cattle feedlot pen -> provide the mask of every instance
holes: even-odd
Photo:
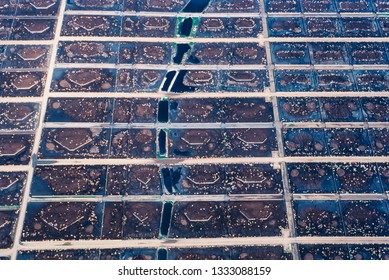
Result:
[[[64,269],[70,260],[100,261],[103,266],[92,269],[95,262],[86,262],[98,277],[138,277],[146,279],[211,277],[216,278],[264,277],[276,279],[311,270],[318,277],[329,277],[338,269],[355,274],[356,279],[380,272],[381,260],[389,260],[389,0],[4,0],[0,5],[0,260],[19,260],[25,267],[55,260],[64,261],[42,270],[41,279],[54,274],[51,269],[62,270],[68,279],[77,269]],[[348,264],[341,267],[330,260],[370,260],[372,264]],[[287,271],[276,260],[294,260]],[[328,260],[322,264],[299,262],[295,260]],[[103,260],[118,260],[109,265]]]

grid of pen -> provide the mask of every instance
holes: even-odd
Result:
[[[1,67],[0,80],[0,257],[24,259],[389,259],[388,193],[389,189],[388,143],[389,41],[387,37],[389,1],[349,0],[345,1],[223,0],[199,1],[179,0],[165,1],[109,0],[101,1],[71,0],[21,0],[0,5]]]

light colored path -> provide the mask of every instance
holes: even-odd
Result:
[[[65,9],[66,4],[66,0],[60,0],[60,5],[58,17],[56,25],[55,36],[52,47],[51,51],[50,62],[48,69],[46,81],[44,91],[42,98],[40,116],[39,122],[36,131],[34,143],[32,153],[32,158],[30,168],[28,174],[26,185],[24,192],[23,199],[20,208],[20,213],[15,233],[15,240],[11,257],[12,259],[16,259],[17,251],[19,248],[19,242],[21,238],[22,234],[23,225],[25,218],[31,185],[32,180],[33,176],[33,170],[35,163],[34,157],[38,153],[40,142],[41,137],[43,129],[44,117],[46,110],[48,95],[53,74],[57,49],[60,37],[60,32],[62,25],[63,20],[63,16]]]

